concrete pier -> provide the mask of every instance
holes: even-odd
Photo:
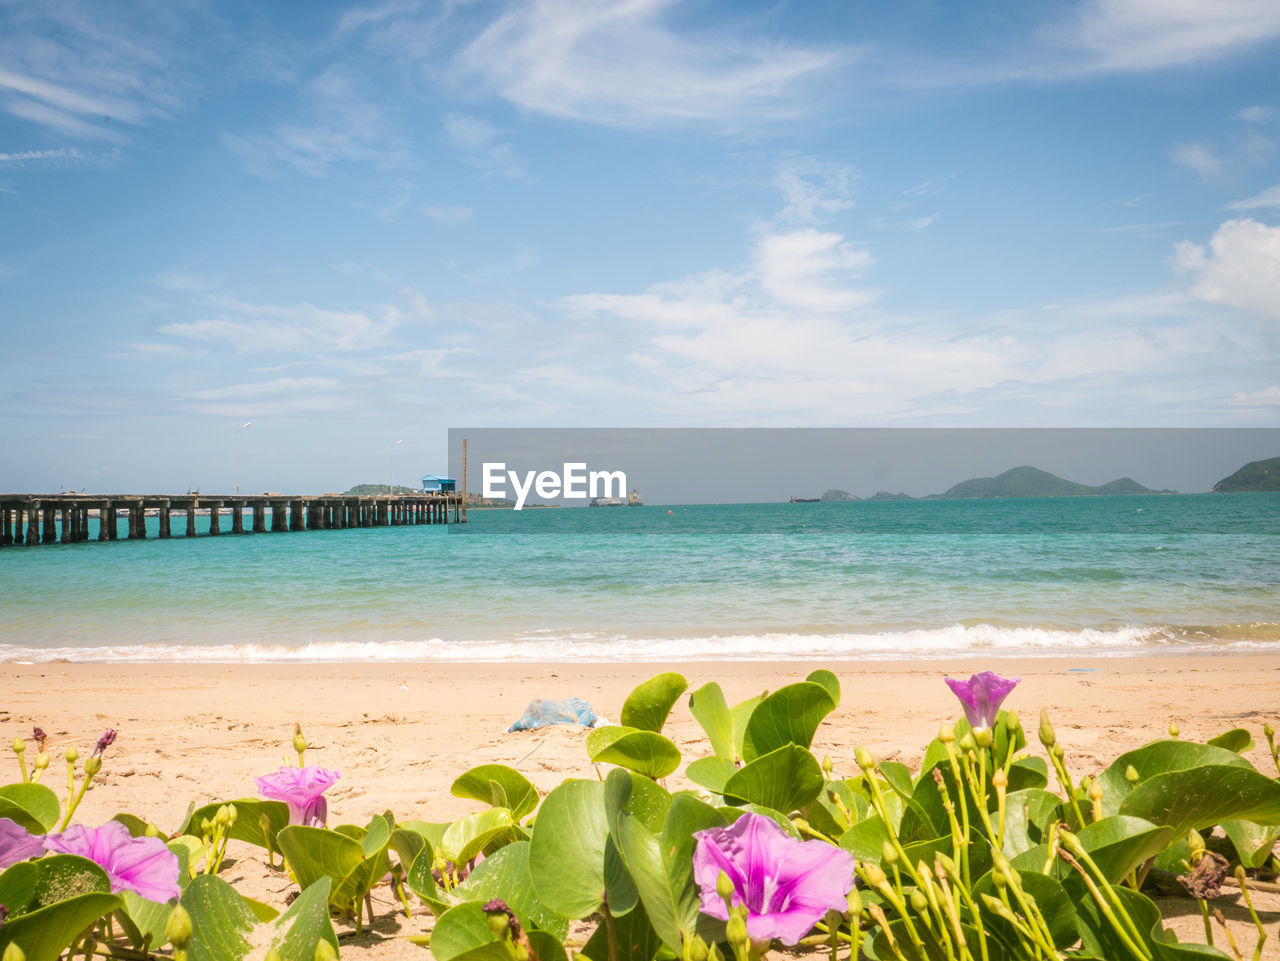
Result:
[[[208,535],[224,535],[222,512],[230,508],[230,535],[467,522],[464,494],[452,492],[373,496],[268,494],[253,496],[50,494],[0,494],[0,548],[89,541],[91,516],[99,520],[98,541],[117,541],[121,513],[127,517],[127,539],[147,539],[147,517],[156,517],[158,538],[173,537],[173,514],[185,515],[185,536],[196,536],[197,516],[209,516]],[[251,511],[251,525],[245,525],[244,511]]]

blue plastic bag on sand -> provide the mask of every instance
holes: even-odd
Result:
[[[555,724],[578,724],[590,727],[598,726],[600,720],[587,702],[580,698],[574,697],[562,701],[535,699],[530,702],[521,718],[508,728],[508,732],[536,729]]]

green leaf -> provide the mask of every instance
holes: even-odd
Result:
[[[141,897],[131,890],[119,892],[124,904],[115,914],[134,948],[142,949],[144,945],[159,947],[164,944],[164,927],[172,908],[172,904],[155,902]]]
[[[451,793],[457,797],[474,799],[498,808],[508,808],[517,822],[534,811],[538,802],[538,791],[524,775],[507,766],[499,764],[487,764],[472,768],[456,779],[451,788]]]
[[[755,710],[769,693],[765,692],[760,695],[747,699],[732,707],[730,711],[734,734],[734,754],[732,760],[741,760],[745,759],[744,746],[747,725]]]
[[[1137,817],[1118,815],[1103,818],[1084,827],[1078,834],[1079,839],[1109,883],[1117,883],[1137,867],[1160,853],[1174,836],[1170,829]]]
[[[193,932],[188,948],[188,961],[237,961],[245,956],[251,948],[250,938],[257,923],[257,919],[245,900],[228,883],[213,875],[200,875],[191,881],[179,901],[191,916]]]
[[[806,681],[787,686],[765,697],[755,709],[747,722],[743,745],[743,759],[750,761],[773,752],[788,744],[797,745],[807,750],[820,723],[835,708],[830,692],[820,684]]]
[[[817,669],[809,674],[806,679],[809,682],[816,683],[826,689],[834,705],[838,705],[841,697],[841,690],[839,681],[836,675],[828,669]]]
[[[690,711],[707,735],[716,759],[730,764],[736,757],[734,737],[733,719],[720,686],[714,682],[710,682],[691,694],[689,700]]]
[[[275,949],[282,958],[310,959],[315,957],[316,949],[321,940],[328,942],[333,949],[336,957],[339,948],[338,940],[329,917],[330,883],[327,879],[321,879],[306,887],[287,909],[278,918],[262,925],[271,931],[269,949]]]
[[[1050,792],[1036,788],[1008,793],[1006,800],[1006,817],[1003,841],[1003,852],[1007,857],[1012,858],[1044,842],[1051,824],[1060,819],[1062,800]]]
[[[1241,728],[1236,728],[1210,739],[1208,745],[1219,747],[1238,754],[1243,754],[1253,749],[1255,743],[1248,730]]]
[[[148,829],[148,824],[139,817],[130,813],[124,812],[119,812],[111,820],[125,825],[131,836],[135,838],[145,836]]]
[[[22,861],[14,864],[0,874],[0,904],[4,904],[12,916],[19,915],[25,911],[34,898],[39,871],[35,863],[30,861]]]
[[[447,861],[460,865],[468,863],[480,853],[490,853],[505,844],[525,838],[525,834],[516,823],[511,811],[504,808],[492,808],[460,819],[452,823],[445,832],[436,851]]]
[[[412,892],[426,903],[434,913],[438,915],[447,909],[449,905],[447,898],[437,885],[434,878],[434,852],[428,843],[414,858],[406,872],[405,883]]]
[[[726,784],[723,793],[726,799],[759,804],[786,813],[802,808],[817,798],[822,791],[824,780],[822,771],[818,763],[806,748],[793,744],[788,744],[757,758],[735,773]]]
[[[642,683],[633,690],[624,703],[620,717],[621,725],[653,732],[660,732],[678,698],[688,687],[688,681],[679,673],[667,672],[656,676]]]
[[[349,910],[353,901],[364,897],[390,868],[387,852],[391,831],[384,818],[375,815],[366,834],[381,842],[372,844],[368,851],[362,842],[335,831],[303,825],[294,825],[280,831],[278,837],[279,847],[304,890],[322,879],[329,879],[331,904],[344,911]]]
[[[655,779],[665,777],[677,769],[681,759],[679,749],[667,738],[652,731],[623,726],[605,726],[591,731],[587,737],[587,749],[593,763],[611,763]]]
[[[1206,958],[1229,959],[1227,954],[1203,944],[1180,944],[1175,941],[1167,941],[1157,906],[1146,896],[1124,887],[1114,887],[1113,891],[1140,934],[1143,947],[1150,953],[1155,961],[1201,961]],[[1132,958],[1132,953],[1116,933],[1112,923],[1091,896],[1077,900],[1078,930],[1081,936],[1082,946],[1090,956],[1111,959]]]
[[[8,818],[34,834],[44,834],[50,832],[58,822],[61,814],[61,806],[54,792],[42,784],[25,782],[0,786],[0,817]]]
[[[654,930],[644,910],[643,904],[638,904],[633,910],[622,916],[614,916],[613,922],[619,961],[652,961],[662,946],[662,942]],[[613,961],[609,941],[609,927],[607,923],[600,923],[579,953],[591,961]]]
[[[1071,947],[1078,940],[1077,917],[1073,899],[1062,885],[1052,877],[1031,871],[1019,871],[1019,880],[1024,890],[1033,900],[1047,923],[1054,946],[1060,950]],[[988,932],[999,938],[1012,957],[1018,957],[1019,938],[1011,925],[995,913],[983,910],[984,925]],[[981,904],[980,894],[999,897],[992,874],[988,872],[973,887],[974,900]]]
[[[615,813],[615,837],[625,865],[632,878],[652,927],[672,951],[680,952],[686,938],[698,931],[700,896],[692,874],[694,832],[725,825],[726,819],[718,812],[689,793],[675,796],[660,835],[656,835],[635,816],[624,810]]]
[[[1188,770],[1175,770],[1142,780],[1126,797],[1120,807],[1120,813],[1145,819],[1153,823],[1170,827],[1172,837],[1183,837],[1191,828],[1204,829],[1228,820],[1245,819],[1264,824],[1280,824],[1280,783],[1264,776],[1247,764],[1243,767],[1213,764]]]
[[[77,895],[51,903],[18,917],[9,919],[0,929],[0,952],[12,944],[18,945],[24,952],[26,961],[56,961],[60,954],[89,927],[121,906],[122,902],[119,896],[108,893],[94,892]]]
[[[510,961],[511,952],[506,940],[499,941],[489,927],[482,902],[470,901],[452,907],[437,920],[432,931],[430,947],[432,956],[438,961]],[[566,961],[565,951],[557,938],[545,931],[533,930],[526,933],[533,951],[541,961]]]
[[[569,921],[546,906],[540,897],[529,874],[529,841],[519,841],[505,846],[477,866],[464,883],[449,893],[452,897],[465,901],[478,901],[483,903],[496,898],[504,900],[525,927],[535,926],[554,935],[560,942],[567,936]]]
[[[557,914],[570,919],[585,918],[599,908],[605,890],[604,871],[606,841],[609,836],[604,799],[604,783],[572,779],[562,783],[545,798],[534,825],[529,852],[529,873],[543,902]]]
[[[226,803],[235,804],[237,817],[229,832],[231,838],[261,847],[268,847],[261,825],[261,817],[265,814],[269,821],[267,832],[274,850],[279,850],[277,836],[280,831],[289,825],[289,809],[285,802],[252,798],[242,798],[229,802],[214,802],[193,811],[184,823],[180,833],[201,837],[203,833],[201,825],[203,820],[213,821],[219,808]]]
[[[695,783],[707,788],[714,793],[723,795],[725,783],[738,771],[738,767],[731,761],[720,757],[704,757],[691,762],[686,769],[686,776]]]
[[[75,855],[62,854],[42,858],[35,862],[38,870],[33,906],[42,907],[87,893],[110,893],[110,881],[104,870],[92,861]]]
[[[1274,825],[1263,826],[1247,820],[1234,819],[1221,822],[1224,832],[1233,845],[1242,864],[1247,868],[1259,868],[1265,865],[1270,854],[1280,836],[1280,826]]]
[[[1120,813],[1120,807],[1135,787],[1126,780],[1126,772],[1131,765],[1138,775],[1138,785],[1151,778],[1172,772],[1197,769],[1213,765],[1225,765],[1253,769],[1248,761],[1233,752],[1220,747],[1175,739],[1162,739],[1123,754],[1104,770],[1097,779],[1103,790],[1102,804],[1105,815]]]

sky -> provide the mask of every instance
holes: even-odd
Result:
[[[448,427],[1271,427],[1280,425],[1280,6],[1272,0],[1085,0],[1073,3],[680,2],[657,0],[293,3],[0,0],[0,491],[219,492],[242,489],[317,492],[444,471]]]

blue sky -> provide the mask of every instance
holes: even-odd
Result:
[[[448,426],[1276,426],[1280,420],[1280,7],[1272,0],[1090,0],[1080,3],[680,3],[663,0],[217,4],[0,1],[0,490],[231,490],[238,432],[242,489],[320,491],[385,480],[392,444],[398,483],[443,467]]]

